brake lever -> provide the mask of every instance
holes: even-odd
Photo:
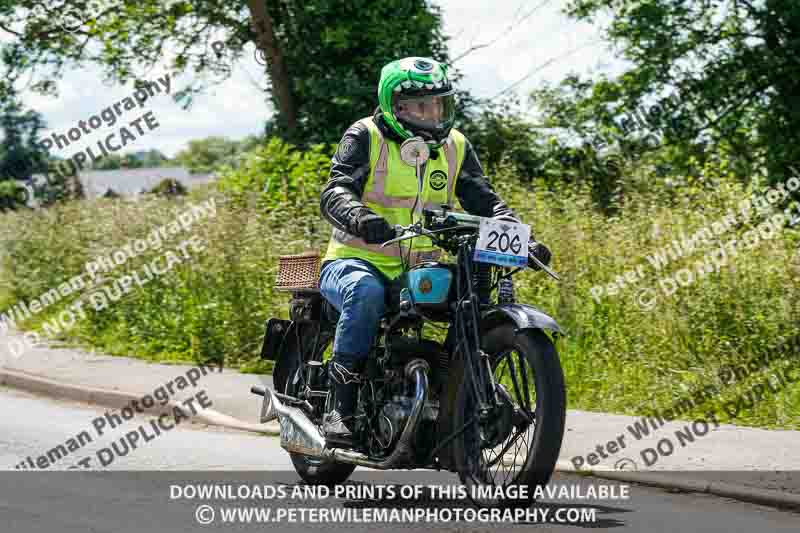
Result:
[[[404,234],[413,231],[413,234],[409,235],[402,235],[391,240],[387,241],[380,246],[385,247],[392,244],[405,240],[411,239],[416,237],[421,236],[435,237],[435,232],[426,229],[421,227],[409,227],[407,228],[398,226],[397,229],[402,230]]]
[[[529,253],[529,259],[532,259],[535,264],[539,267],[545,272],[553,278],[558,281],[560,281],[560,277],[553,271],[532,254]]]
[[[411,234],[413,235],[403,235],[390,240],[385,242],[380,245],[382,248],[401,241],[406,240],[413,238],[419,235],[415,234]]]

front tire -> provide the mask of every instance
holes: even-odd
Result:
[[[484,422],[478,422],[473,395],[463,383],[457,394],[454,427],[458,428],[475,419],[454,442],[454,455],[459,475],[474,503],[484,507],[525,507],[531,505],[537,487],[543,487],[549,482],[559,455],[565,426],[566,396],[563,374],[558,355],[549,337],[540,330],[518,330],[514,324],[504,323],[483,334],[482,349],[489,355],[499,394],[505,399],[505,407],[485,418]],[[502,492],[512,485],[526,486],[527,495],[497,498],[475,498],[472,491],[503,487]]]

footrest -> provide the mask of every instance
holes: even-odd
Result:
[[[352,438],[346,438],[334,436],[325,436],[326,444],[326,448],[354,448],[355,442]]]

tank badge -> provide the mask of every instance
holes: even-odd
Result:
[[[432,290],[432,283],[431,279],[427,277],[423,277],[419,282],[418,287],[422,294],[429,294]]]

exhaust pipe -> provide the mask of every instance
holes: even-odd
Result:
[[[405,370],[406,377],[414,380],[415,388],[414,402],[409,418],[394,450],[388,457],[380,461],[372,460],[365,454],[340,448],[326,449],[326,440],[318,428],[300,409],[282,404],[274,391],[253,388],[251,392],[264,396],[260,420],[264,423],[278,418],[280,426],[281,447],[290,452],[298,453],[316,458],[326,458],[346,463],[382,470],[391,469],[409,459],[411,455],[413,438],[427,398],[428,388],[427,373],[429,369],[428,363],[422,359],[414,359],[407,364]]]
[[[260,419],[262,423],[268,422],[277,418],[280,426],[280,432],[281,446],[288,451],[320,458],[324,452],[326,442],[316,425],[298,408],[282,404],[274,391],[267,389],[264,393],[264,399]]]

